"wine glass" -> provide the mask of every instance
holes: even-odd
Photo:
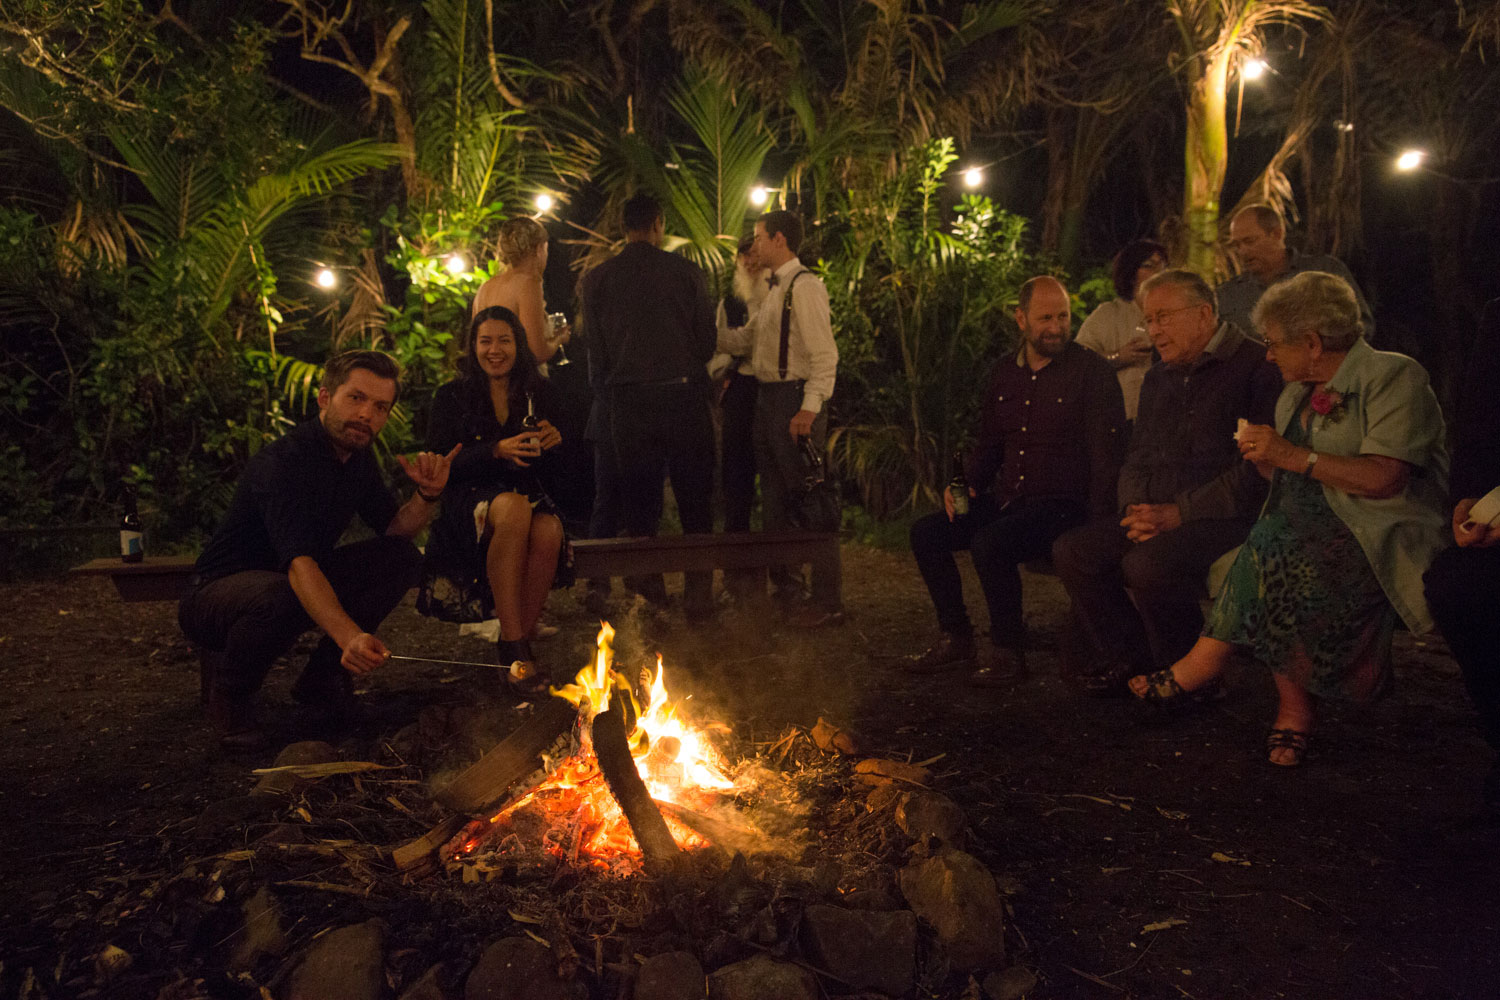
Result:
[[[550,329],[551,338],[556,338],[561,330],[568,325],[566,314],[561,312],[547,313]],[[563,345],[558,344],[556,353],[550,363],[555,366],[560,367],[571,363],[567,357]]]

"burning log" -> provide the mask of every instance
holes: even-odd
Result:
[[[615,699],[610,708],[594,717],[592,725],[593,748],[600,770],[620,807],[642,852],[647,868],[659,874],[669,873],[676,868],[681,852],[638,771],[627,740],[623,699]]]
[[[564,699],[551,697],[539,703],[533,716],[514,731],[503,741],[438,791],[435,797],[438,802],[451,809],[475,816],[484,815],[505,797],[514,785],[544,766],[543,757],[560,748],[555,745],[567,738],[577,717],[577,707]]]
[[[695,832],[706,840],[729,852],[750,853],[765,846],[765,838],[759,831],[727,822],[669,801],[654,800],[663,815]]]

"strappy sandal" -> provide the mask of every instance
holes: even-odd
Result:
[[[1146,692],[1135,696],[1148,705],[1165,711],[1182,711],[1199,707],[1209,702],[1224,698],[1222,682],[1216,677],[1197,689],[1190,691],[1182,687],[1173,674],[1171,668],[1144,675],[1147,683]]]
[[[1268,762],[1274,766],[1290,768],[1302,766],[1309,751],[1312,737],[1312,733],[1286,728],[1272,728],[1267,735],[1267,744]],[[1290,760],[1280,761],[1272,759],[1270,755],[1280,750],[1291,751]]]

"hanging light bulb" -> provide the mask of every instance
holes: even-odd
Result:
[[[965,186],[971,189],[977,188],[983,184],[984,178],[984,173],[982,169],[978,167],[970,167],[963,172],[963,182]]]
[[[445,268],[451,274],[457,276],[467,273],[469,269],[469,262],[464,254],[456,252],[449,255],[445,261]]]
[[[538,212],[544,213],[552,210],[555,204],[554,198],[546,192],[542,192],[535,196],[534,203]]]
[[[754,206],[759,207],[766,205],[769,199],[770,191],[765,186],[757,185],[750,190],[749,197],[750,201]]]
[[[1418,149],[1408,149],[1399,155],[1395,164],[1397,171],[1408,172],[1415,170],[1422,165],[1427,156],[1425,151]]]
[[[1240,72],[1243,79],[1252,81],[1260,79],[1270,67],[1264,60],[1257,58],[1251,58],[1243,62]]]
[[[317,286],[326,290],[331,290],[337,285],[338,281],[337,276],[331,269],[325,267],[318,270],[315,275],[314,280]]]

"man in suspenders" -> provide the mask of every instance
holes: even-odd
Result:
[[[763,214],[755,225],[751,252],[762,267],[770,270],[768,294],[750,325],[720,338],[720,350],[750,355],[748,370],[759,382],[754,424],[756,466],[760,476],[764,530],[836,530],[837,524],[821,523],[827,516],[814,516],[808,504],[808,468],[802,456],[805,439],[820,456],[826,446],[827,424],[826,404],[834,388],[839,353],[831,329],[828,292],[821,280],[797,259],[803,233],[802,221],[790,211],[774,211]],[[841,566],[837,560],[812,566],[811,595],[805,599],[800,572],[788,567],[775,568],[771,574],[776,596],[787,608],[787,622],[795,627],[814,628],[842,623]]]

